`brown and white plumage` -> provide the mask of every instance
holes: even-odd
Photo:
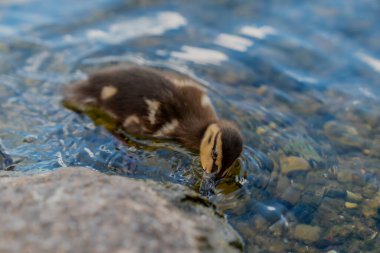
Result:
[[[242,139],[238,129],[229,121],[219,120],[207,95],[205,89],[191,79],[172,73],[159,71],[148,68],[139,67],[123,68],[113,67],[95,73],[86,80],[80,81],[68,87],[65,92],[65,100],[81,111],[85,111],[88,107],[97,107],[116,120],[128,133],[159,138],[172,138],[177,140],[185,147],[200,152],[200,158],[202,166],[207,172],[223,173],[235,161],[242,151]]]

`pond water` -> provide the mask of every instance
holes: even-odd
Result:
[[[198,4],[183,0],[129,0],[60,1],[40,0],[2,0],[0,5],[0,168],[19,175],[35,174],[65,166],[89,166],[107,173],[180,183],[199,191],[202,178],[198,157],[174,143],[135,139],[131,136],[111,134],[104,126],[95,125],[89,117],[72,112],[61,105],[63,85],[85,77],[87,73],[106,66],[118,64],[135,64],[170,69],[192,76],[209,89],[209,94],[220,116],[234,121],[244,133],[245,147],[241,158],[228,176],[217,183],[213,192],[203,193],[223,212],[245,241],[245,252],[379,252],[380,238],[380,112],[380,2],[368,0],[299,1],[291,0],[232,1],[226,0],[208,0]]]

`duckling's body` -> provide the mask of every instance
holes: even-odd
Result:
[[[177,140],[186,147],[196,151],[201,151],[201,164],[207,172],[220,172],[226,161],[229,167],[241,153],[242,145],[241,136],[235,127],[229,122],[219,120],[207,95],[205,89],[191,79],[170,73],[156,71],[152,69],[139,67],[125,68],[117,68],[113,67],[100,71],[90,76],[87,80],[81,81],[71,86],[66,90],[65,99],[83,112],[88,107],[97,107],[116,120],[128,133],[159,138],[172,138]],[[223,146],[223,139],[230,141],[232,135],[232,141],[227,148]],[[232,158],[225,159],[226,154],[231,152]],[[226,136],[224,136],[222,129],[227,129]]]

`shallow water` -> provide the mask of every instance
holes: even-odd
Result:
[[[163,182],[170,181],[187,185],[197,190],[201,187],[202,174],[197,157],[174,143],[135,139],[131,136],[113,135],[101,126],[96,126],[89,118],[66,109],[61,104],[61,90],[64,85],[85,77],[87,73],[105,66],[117,64],[138,64],[171,69],[191,76],[207,87],[218,112],[222,117],[235,121],[242,130],[246,144],[242,156],[229,176],[218,182],[213,192],[204,193],[225,214],[244,239],[246,252],[326,252],[333,249],[339,252],[378,252],[380,221],[380,194],[379,190],[380,170],[380,118],[379,114],[380,72],[380,4],[376,1],[336,0],[316,3],[296,1],[245,1],[209,0],[197,5],[186,1],[133,1],[101,0],[82,2],[70,0],[63,4],[57,1],[7,0],[0,3],[0,169],[14,170],[16,174],[32,174],[56,169],[63,166],[89,166],[105,172],[140,178],[149,178]]]

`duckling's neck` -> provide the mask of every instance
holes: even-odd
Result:
[[[203,121],[195,120],[184,122],[184,123],[180,128],[180,130],[177,137],[182,144],[183,145],[188,148],[194,151],[199,151],[201,142],[204,135],[209,125],[215,123],[217,120],[212,119],[212,120]]]

